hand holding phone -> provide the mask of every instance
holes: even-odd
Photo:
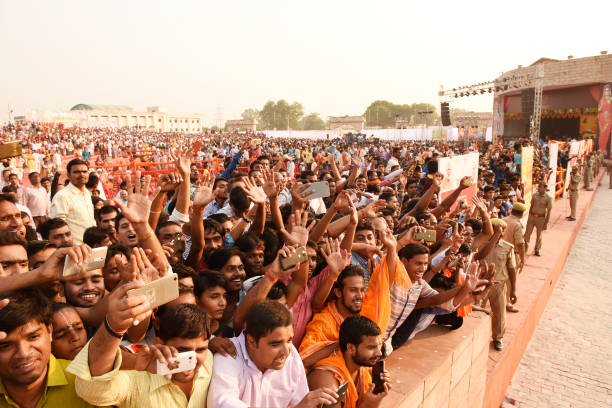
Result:
[[[90,256],[83,263],[83,268],[87,271],[91,271],[97,269],[102,269],[105,264],[108,247],[104,246],[93,249]],[[68,255],[65,256],[63,271],[61,275],[65,277],[77,274],[78,272],[78,268],[73,259]]]
[[[385,383],[384,378],[383,380],[382,375],[385,369],[385,364],[384,360],[380,360],[372,367],[372,379],[374,386],[373,394],[378,394],[385,391],[385,386],[384,388]]]
[[[193,370],[196,366],[197,361],[195,351],[189,351],[187,352],[179,353],[175,360],[172,364],[163,364],[157,361],[157,374],[163,376]]]
[[[436,234],[435,230],[429,230],[429,229],[422,232],[415,232],[414,237],[416,241],[424,240],[426,242],[435,242],[436,240]]]
[[[284,271],[288,270],[292,268],[296,265],[307,261],[307,257],[306,250],[304,246],[299,246],[301,247],[296,248],[296,252],[293,254],[287,257],[280,256],[279,259],[280,265],[282,270]]]
[[[348,390],[348,381],[346,381],[340,385],[337,390],[338,398],[335,404],[331,405],[327,405],[327,404],[323,405],[322,408],[331,408],[336,405],[343,401],[345,397]]]

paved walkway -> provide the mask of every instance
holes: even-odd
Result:
[[[568,258],[563,272],[509,387],[502,407],[612,407],[612,190],[608,189],[606,176],[594,199],[592,205]]]

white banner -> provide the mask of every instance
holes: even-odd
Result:
[[[548,167],[553,170],[549,177],[548,181],[548,185],[549,193],[553,198],[555,197],[556,187],[557,165],[558,151],[559,143],[550,141],[549,144],[549,162]]]
[[[384,140],[411,140],[418,141],[437,140],[454,141],[458,139],[458,128],[449,127],[435,126],[426,128],[394,129],[367,129],[363,130],[363,134],[368,138],[372,137]],[[313,130],[309,131],[295,130],[264,130],[266,137],[275,138],[312,139],[318,140],[330,138],[330,139],[344,137],[341,133],[330,130]],[[488,127],[485,134],[491,134],[491,128]]]

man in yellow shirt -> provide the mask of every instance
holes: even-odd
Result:
[[[142,286],[143,282],[130,282],[115,289],[108,297],[108,312],[104,323],[98,330],[92,339],[75,358],[67,370],[76,375],[76,390],[79,396],[89,403],[106,406],[113,405],[120,408],[135,407],[205,407],[212,371],[213,360],[208,348],[208,340],[211,334],[208,327],[206,314],[193,304],[179,304],[165,309],[159,318],[159,330],[156,330],[156,343],[160,344],[159,349],[150,350],[137,354],[135,358],[122,358],[119,345],[123,336],[136,320],[143,321],[147,318],[150,308],[147,298],[142,295],[127,296],[127,290]],[[196,365],[194,369],[173,374],[170,378],[155,374],[158,361],[163,364],[173,365],[176,361],[177,353],[195,351]]]
[[[37,290],[23,290],[9,295],[7,300],[0,301],[0,369],[0,408],[11,407],[40,408],[93,407],[81,399],[75,392],[75,376],[64,370],[70,361],[57,359],[51,353],[51,324],[52,314],[50,302]]]

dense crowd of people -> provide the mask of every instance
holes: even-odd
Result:
[[[43,407],[117,406],[122,407],[379,407],[394,383],[387,370],[371,369],[433,323],[456,330],[474,309],[491,314],[494,348],[502,350],[507,312],[516,312],[519,274],[524,265],[532,232],[536,228],[535,255],[539,255],[554,196],[545,183],[551,172],[547,147],[534,144],[534,192],[529,206],[521,179],[521,148],[531,144],[526,140],[505,145],[480,142],[423,142],[268,139],[262,134],[210,133],[195,135],[169,134],[130,129],[60,129],[31,125],[1,129],[2,141],[20,140],[24,154],[2,160],[0,220],[0,406]],[[466,176],[442,198],[443,174],[437,170],[439,158],[480,151],[478,180]],[[155,163],[159,174],[124,173],[111,181],[104,164],[119,157]],[[588,157],[592,179],[602,164],[599,152]],[[475,183],[477,193],[469,200],[464,193]],[[326,181],[323,195],[313,186]],[[97,260],[98,248],[106,248],[105,257]]]

